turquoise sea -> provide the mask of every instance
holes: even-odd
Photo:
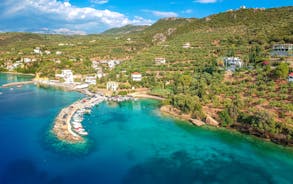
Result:
[[[143,183],[148,184],[164,183],[169,184],[214,183],[273,183],[280,184],[293,183],[293,149],[287,148],[263,141],[253,137],[212,128],[201,128],[195,127],[186,122],[178,121],[161,115],[158,110],[159,102],[151,100],[142,100],[134,102],[114,103],[103,103],[93,109],[91,115],[86,115],[83,124],[89,135],[85,144],[71,145],[58,141],[50,131],[55,117],[62,108],[83,97],[83,95],[73,92],[66,92],[58,90],[39,88],[31,84],[20,88],[6,89],[0,88],[0,184],[73,184],[77,183],[90,184],[132,183],[137,184]],[[28,80],[28,77],[6,74],[0,74],[0,85],[11,81]]]

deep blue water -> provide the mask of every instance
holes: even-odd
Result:
[[[246,183],[293,183],[293,150],[262,141],[252,137],[230,132],[225,130],[218,130],[211,128],[200,128],[162,116],[158,111],[158,101],[144,100],[133,102],[126,102],[118,104],[110,104],[104,103],[94,108],[90,115],[85,116],[84,125],[89,134],[86,144],[71,145],[58,141],[50,131],[55,117],[62,108],[83,97],[81,94],[50,89],[44,89],[30,85],[12,89],[0,89],[0,120],[0,184],[21,183],[25,184],[44,183],[58,183],[62,184],[89,183],[144,183],[148,184],[157,183]],[[27,79],[20,76],[0,74],[0,85],[7,82]]]

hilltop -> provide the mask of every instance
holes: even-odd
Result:
[[[110,35],[119,35],[128,34],[136,32],[142,31],[148,27],[148,26],[132,25],[128,25],[121,27],[117,28],[113,28],[105,31],[101,34]]]

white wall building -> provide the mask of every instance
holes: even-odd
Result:
[[[134,81],[138,81],[138,82],[142,80],[142,74],[138,72],[135,72],[131,74],[132,80]]]
[[[70,84],[74,82],[74,79],[73,74],[71,70],[62,70],[62,73],[60,74],[56,74],[55,77],[59,78],[63,78],[65,82],[64,83]]]
[[[29,63],[32,62],[32,59],[28,58],[23,58],[23,62],[25,63]]]
[[[96,76],[86,76],[85,82],[91,85],[96,85]]]
[[[119,83],[117,82],[109,81],[111,82],[107,82],[107,87],[106,85],[107,89],[108,90],[113,91],[117,91],[119,86]]]
[[[120,64],[120,61],[118,60],[109,60],[108,62],[107,60],[108,67],[111,69],[115,67],[115,66]]]
[[[288,77],[288,82],[293,82],[293,72],[289,74]]]
[[[244,65],[243,64],[242,60],[238,57],[224,57],[223,61],[224,60],[225,67],[229,70],[230,70],[234,71],[236,68],[240,68]]]
[[[184,49],[189,48],[191,47],[191,44],[188,42],[184,44],[183,44],[182,48],[186,48]]]
[[[56,51],[56,55],[61,55],[63,53],[60,51]]]
[[[155,63],[159,65],[161,64],[165,64],[166,63],[166,59],[164,58],[155,58]]]
[[[40,47],[37,47],[33,50],[35,54],[42,54],[42,50],[41,52]]]

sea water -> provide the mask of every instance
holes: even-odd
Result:
[[[49,88],[40,88],[33,85],[27,85],[19,88],[0,88],[0,183],[5,184],[23,183],[27,184],[42,183],[66,184],[85,183],[144,183],[148,184],[159,183],[249,183],[293,183],[293,150],[257,139],[253,137],[222,129],[195,127],[186,122],[179,121],[162,115],[158,110],[159,101],[143,100],[118,103],[109,103],[105,102],[93,108],[90,115],[85,115],[83,123],[84,127],[89,133],[84,144],[73,145],[58,140],[51,131],[54,119],[62,108],[85,96],[74,92],[66,92]],[[9,82],[29,79],[30,78],[8,74],[0,74],[0,85]]]

